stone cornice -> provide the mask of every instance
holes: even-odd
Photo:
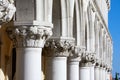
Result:
[[[51,28],[48,28],[44,26],[36,25],[21,25],[13,27],[9,27],[7,28],[7,32],[9,36],[9,37],[14,43],[16,47],[22,47],[20,48],[25,47],[32,47],[35,48],[33,47],[37,48],[42,47],[40,48],[44,47],[45,41],[52,35],[52,31]]]

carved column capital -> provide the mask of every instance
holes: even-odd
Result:
[[[101,63],[99,58],[96,57],[95,62],[95,67],[97,67],[95,68],[100,67]]]
[[[95,63],[95,59],[96,57],[95,53],[88,51],[87,51],[83,54],[82,55],[82,61],[85,62],[90,62]]]
[[[69,51],[70,55],[68,56],[73,57],[81,57],[82,53],[82,51],[80,47],[78,46],[72,46],[70,50],[69,48]]]
[[[71,62],[77,62],[81,61],[81,56],[83,52],[82,48],[78,46],[74,46],[70,48],[72,49],[69,50],[70,56],[69,54],[68,60]]]
[[[110,72],[110,68],[108,64],[107,63],[105,67],[107,72]]]
[[[47,28],[43,26],[31,25],[20,25],[22,26],[9,27],[7,28],[7,32],[9,36],[10,39],[14,42],[16,47],[34,47],[32,48],[36,47],[34,48],[44,47],[45,41],[52,35],[52,31],[51,28]]]
[[[92,52],[88,51],[87,51],[83,54],[82,54],[81,58],[82,56],[81,65],[82,66],[91,66],[95,64],[95,62],[96,54]]]
[[[47,41],[44,47],[43,51],[45,55],[45,56],[52,57],[50,56],[58,57],[62,57],[67,56],[65,57],[69,56],[69,51],[74,44],[74,40],[69,40],[65,39],[67,40],[55,39],[49,39],[51,40]]]
[[[106,64],[102,59],[101,62],[100,66],[104,68],[106,68]]]

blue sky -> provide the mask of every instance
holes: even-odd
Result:
[[[115,72],[119,72],[120,74],[120,0],[111,0],[111,8],[109,12],[109,30],[111,34],[113,41],[113,49],[114,47],[113,52],[114,50],[113,55],[113,70],[112,73],[114,78]]]

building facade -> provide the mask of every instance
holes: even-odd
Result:
[[[113,48],[112,39],[109,32],[108,27],[108,14],[110,7],[110,0],[14,0],[16,1],[10,0],[0,0],[0,20],[1,24],[0,33],[0,80],[111,80],[112,62]]]

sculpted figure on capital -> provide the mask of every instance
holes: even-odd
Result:
[[[11,20],[16,10],[15,6],[14,5],[14,1],[12,0],[0,0],[0,24],[4,22],[7,22]]]

